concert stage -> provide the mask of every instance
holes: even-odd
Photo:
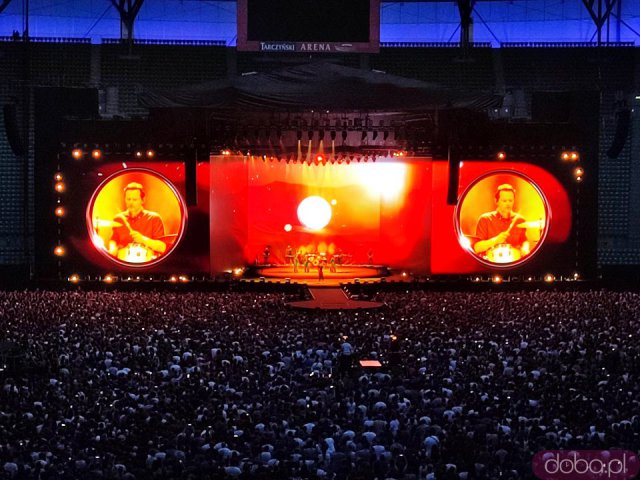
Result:
[[[380,265],[341,265],[336,267],[336,272],[331,272],[328,266],[323,267],[323,273],[324,279],[319,279],[318,267],[313,267],[307,272],[304,271],[304,267],[298,266],[298,272],[294,272],[294,267],[291,265],[266,265],[247,268],[244,273],[243,278],[247,279],[252,278],[263,278],[267,280],[279,281],[288,279],[293,282],[303,283],[316,286],[334,286],[343,283],[353,282],[356,279],[379,280],[390,276],[391,274],[388,267]]]

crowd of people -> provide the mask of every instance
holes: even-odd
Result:
[[[248,293],[104,292],[0,292],[0,341],[17,347],[18,355],[4,355],[0,376],[0,478],[184,479],[219,478],[307,479],[532,479],[531,460],[536,452],[546,449],[640,449],[640,316],[640,294],[601,290],[584,292],[525,291],[521,292],[422,292],[382,293],[376,298],[387,306],[378,310],[338,311],[305,311],[288,308],[283,294]],[[364,368],[359,360],[379,360],[381,368]]]

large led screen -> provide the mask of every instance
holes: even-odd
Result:
[[[400,268],[423,268],[428,262],[428,227],[430,219],[429,189],[423,186],[430,184],[431,166],[429,162],[417,162],[391,159],[365,162],[314,164],[271,161],[260,158],[214,157],[212,169],[212,264],[223,270],[256,263],[285,264],[292,255],[317,256],[323,258],[336,257],[340,263],[385,265]]]
[[[184,232],[187,219],[186,207],[182,198],[170,181],[154,171],[143,169],[125,169],[112,175],[98,187],[87,208],[87,225],[94,247],[109,259],[124,266],[139,267],[149,266],[159,262],[168,257],[179,243]]]
[[[569,193],[559,179],[549,171],[531,163],[517,162],[464,161],[459,169],[458,200],[453,206],[447,202],[449,183],[448,162],[437,161],[433,163],[432,208],[430,271],[436,274],[484,273],[499,270],[542,272],[552,270],[576,269],[576,248],[573,241],[573,207]]]
[[[143,274],[210,273],[209,254],[209,163],[198,163],[196,175],[196,197],[190,206],[186,202],[186,183],[184,162],[168,161],[127,162],[113,160],[83,164],[73,163],[62,169],[66,182],[66,191],[60,195],[60,204],[66,213],[59,221],[60,243],[65,246],[65,255],[59,258],[60,268],[64,273],[99,274]]]

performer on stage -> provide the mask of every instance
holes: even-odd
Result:
[[[369,265],[373,265],[373,250],[370,248],[367,253],[368,259],[368,263]]]
[[[335,256],[336,255],[332,256],[330,262],[329,261],[330,271],[332,273],[337,273],[336,262],[336,260]]]
[[[318,271],[319,281],[323,281],[324,279],[324,272],[323,274],[324,265],[321,261],[318,265]]]
[[[293,263],[294,259],[294,251],[291,245],[287,245],[285,252],[285,256],[287,264],[289,265]]]
[[[109,252],[115,256],[121,257],[120,252],[133,245],[143,249],[147,249],[151,256],[157,257],[165,252],[167,247],[165,242],[161,240],[165,233],[163,221],[158,213],[144,209],[145,193],[142,184],[133,182],[128,184],[124,189],[124,199],[126,210],[115,215],[113,222],[120,225],[113,228],[112,236],[109,242]]]
[[[264,265],[268,265],[269,263],[270,249],[270,245],[266,245],[264,250],[263,253],[263,263]]]
[[[473,246],[475,254],[482,255],[501,246],[508,246],[515,250],[516,260],[529,253],[530,246],[527,240],[525,229],[520,225],[526,222],[525,218],[513,210],[515,201],[515,188],[509,184],[502,184],[497,189],[494,196],[497,210],[483,214],[479,217],[476,227],[476,234],[477,240]]]
[[[296,273],[298,272],[299,260],[298,255],[294,255],[293,262],[293,272]]]

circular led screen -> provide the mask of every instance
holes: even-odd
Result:
[[[550,220],[550,210],[543,194],[536,184],[527,177],[518,173],[502,171],[487,174],[477,179],[469,185],[461,197],[456,210],[455,219],[460,245],[480,262],[491,267],[512,267],[528,261],[540,248],[546,237]]]
[[[145,169],[126,169],[111,175],[95,191],[87,208],[87,225],[91,242],[98,251],[115,263],[129,267],[146,267],[156,264],[169,256],[179,243],[185,230],[187,218],[187,211],[183,200],[171,182],[161,175],[153,171]]]

